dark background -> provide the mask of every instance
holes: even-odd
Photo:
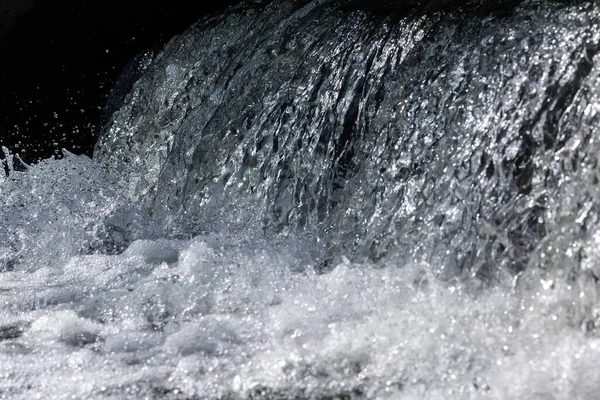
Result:
[[[74,153],[91,155],[96,138],[102,108],[112,85],[130,59],[144,50],[165,44],[171,37],[182,32],[202,16],[238,2],[237,0],[221,0],[217,2],[196,1],[84,0],[0,0],[0,145],[5,146],[29,163],[60,154],[60,149],[64,148]]]

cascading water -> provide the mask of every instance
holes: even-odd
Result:
[[[481,5],[402,8],[402,2],[382,2],[377,8],[353,1],[253,1],[200,21],[155,56],[103,132],[92,160],[76,156],[26,167],[5,150],[6,177],[0,175],[0,398],[341,399],[597,399],[600,395],[597,281],[599,277],[598,120],[600,108],[600,10],[592,2],[534,1],[496,7]]]

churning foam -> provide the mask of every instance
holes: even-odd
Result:
[[[430,264],[396,265],[391,261],[374,265],[357,265],[343,258],[331,273],[319,275],[314,272],[313,244],[297,238],[257,238],[238,233],[218,233],[190,238],[139,238],[153,229],[140,227],[135,207],[120,191],[120,186],[85,157],[70,156],[60,161],[48,161],[2,180],[0,196],[2,206],[0,296],[0,398],[20,399],[47,398],[200,398],[539,399],[596,399],[600,397],[600,341],[584,329],[594,322],[582,319],[581,310],[594,302],[580,285],[539,278],[532,272],[516,286],[490,287],[437,279]],[[101,245],[122,241],[127,250],[108,255]]]

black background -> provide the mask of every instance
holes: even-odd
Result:
[[[64,148],[74,153],[91,155],[102,108],[109,90],[122,69],[132,57],[148,48],[156,48],[183,31],[202,16],[234,4],[236,0],[214,2],[194,1],[153,1],[127,0],[118,1],[52,0],[0,0],[0,145],[8,147],[13,153],[19,153],[27,163],[60,154],[60,149]]]

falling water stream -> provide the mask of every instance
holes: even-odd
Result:
[[[384,1],[376,8],[357,1],[258,1],[246,2],[221,14],[205,17],[154,55],[145,54],[143,71],[102,132],[92,160],[75,154],[29,167],[4,148],[6,177],[0,174],[0,398],[19,399],[510,399],[547,400],[600,398],[600,229],[600,9],[593,2],[528,0],[494,7],[485,2],[424,7]]]

